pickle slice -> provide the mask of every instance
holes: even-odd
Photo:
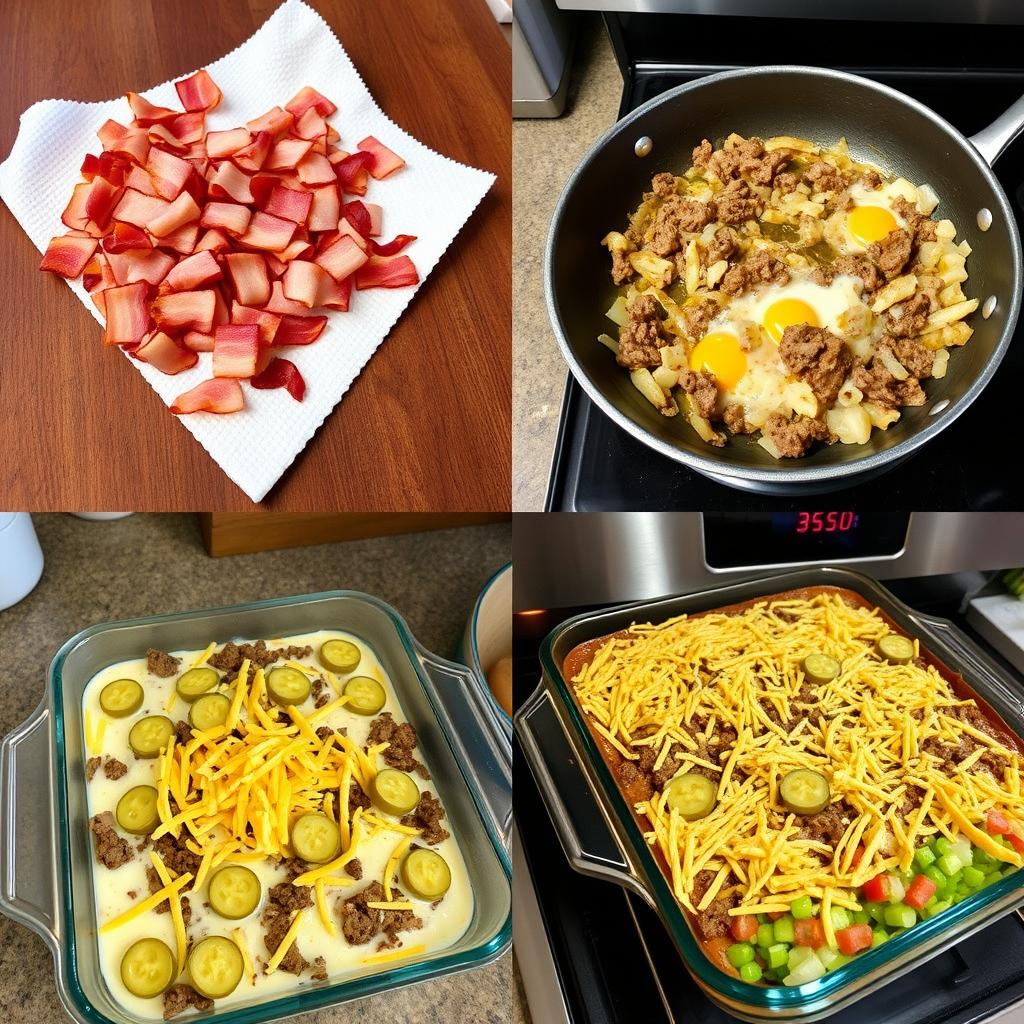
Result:
[[[170,986],[176,974],[175,958],[167,944],[157,938],[142,938],[133,943],[123,955],[120,967],[121,979],[128,991],[141,998],[153,998],[163,993]]]
[[[433,850],[417,847],[406,856],[402,864],[401,875],[405,888],[413,895],[420,899],[432,902],[443,896],[448,890],[451,884],[451,874],[449,866],[443,857]]]
[[[200,994],[212,999],[224,998],[232,993],[241,980],[244,968],[242,955],[235,942],[225,936],[208,936],[197,943],[192,949],[187,962],[187,969],[193,986]]]
[[[319,653],[319,658],[321,662],[328,670],[339,673],[349,673],[357,667],[361,659],[361,651],[357,645],[343,639],[333,639],[325,642],[321,647]]]
[[[812,683],[818,685],[826,684],[836,678],[840,671],[840,663],[833,658],[821,652],[813,652],[804,658],[802,666],[805,677]]]
[[[129,733],[129,744],[137,758],[152,759],[158,756],[162,748],[167,748],[175,731],[173,723],[166,716],[150,715],[141,718],[133,725]]]
[[[208,693],[197,698],[190,708],[189,713],[189,721],[193,728],[200,731],[207,731],[223,724],[226,720],[230,707],[230,699],[222,693]]]
[[[159,825],[159,819],[156,788],[148,785],[139,785],[130,789],[123,794],[116,805],[115,816],[118,825],[127,832],[134,835],[148,835]]]
[[[347,680],[342,693],[350,698],[346,706],[348,710],[367,716],[377,714],[384,706],[386,702],[386,694],[382,685],[376,680],[366,676],[357,676]]]
[[[782,780],[779,787],[779,796],[786,808],[795,814],[812,815],[819,813],[829,804],[831,796],[829,784],[825,776],[816,771],[801,768],[789,772]]]
[[[177,680],[176,689],[179,696],[185,701],[190,703],[214,687],[219,683],[220,677],[216,670],[206,667],[197,667],[187,671]]]
[[[705,776],[695,772],[688,772],[673,779],[668,785],[666,792],[666,803],[670,810],[677,810],[684,820],[693,821],[707,816],[717,804],[717,786]]]
[[[340,834],[337,824],[324,814],[312,812],[300,816],[291,827],[290,842],[294,856],[311,863],[325,863],[331,860],[338,854],[340,847]]]
[[[387,813],[399,817],[412,811],[420,801],[420,792],[416,783],[410,775],[397,769],[387,768],[377,773],[371,786],[371,798],[376,805]]]
[[[893,664],[908,664],[914,656],[914,646],[911,640],[899,634],[887,634],[878,639],[876,646],[876,650],[880,657]]]
[[[311,688],[310,681],[306,675],[298,670],[288,667],[280,667],[272,670],[266,678],[267,691],[271,699],[280,706],[295,705],[301,704],[308,698]]]
[[[119,679],[105,685],[100,693],[99,699],[100,707],[106,714],[116,718],[125,717],[134,713],[141,707],[144,697],[143,687],[136,680],[128,679]]]
[[[242,865],[228,865],[219,869],[212,877],[209,883],[208,894],[210,904],[214,911],[223,917],[233,920],[237,920],[249,916],[259,903],[262,893],[261,884],[256,874],[249,868]]]

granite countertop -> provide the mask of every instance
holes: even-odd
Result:
[[[95,523],[60,514],[33,516],[45,559],[44,575],[36,589],[19,604],[0,613],[0,644],[5,652],[0,727],[4,734],[22,722],[41,699],[48,662],[61,643],[80,629],[98,622],[340,588],[362,589],[394,604],[407,620],[414,635],[429,649],[449,657],[457,646],[477,593],[493,572],[511,558],[511,525],[506,523],[216,559],[209,558],[202,547],[197,519],[189,515],[136,515],[120,521]],[[506,956],[486,967],[293,1019],[308,1024],[435,1024],[454,1020],[468,1024],[505,1024],[517,999],[511,957]],[[0,915],[0,1018],[11,1024],[69,1021],[55,992],[53,960],[43,942],[27,929]]]
[[[601,20],[581,16],[566,113],[558,119],[517,120],[513,124],[513,173],[516,184],[513,199],[513,505],[516,511],[534,511],[543,509],[567,370],[552,332],[544,303],[543,260],[549,222],[562,187],[594,140],[615,122],[623,84]]]

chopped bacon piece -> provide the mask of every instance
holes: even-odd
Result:
[[[246,123],[246,127],[253,133],[264,131],[276,138],[288,131],[294,122],[294,115],[279,106],[275,106],[265,114]]]
[[[265,308],[271,312],[295,316],[306,316],[309,307],[296,300],[290,299],[284,294],[283,279],[272,281],[271,299],[265,304]]]
[[[206,111],[214,109],[220,102],[222,98],[222,93],[206,70],[202,68],[191,76],[175,83],[175,88],[186,111]]]
[[[299,162],[296,168],[300,181],[309,185],[322,185],[333,183],[336,179],[334,168],[326,157],[316,152],[308,152]]]
[[[274,344],[278,346],[311,344],[322,334],[327,322],[327,316],[317,316],[295,315],[286,314],[281,316],[280,324],[274,338]]]
[[[294,134],[300,138],[307,140],[316,140],[327,135],[327,125],[323,116],[317,111],[315,107],[311,105],[297,120],[293,129]]]
[[[199,226],[195,221],[183,225],[156,242],[162,248],[168,248],[184,256],[194,253],[199,230]]]
[[[305,383],[297,367],[291,361],[275,356],[264,370],[250,380],[250,384],[256,389],[270,389],[285,388],[294,399],[301,402],[305,393]]]
[[[91,183],[82,182],[74,186],[71,198],[61,217],[62,223],[72,230],[84,230],[89,222],[89,217],[85,207],[92,187]]]
[[[192,144],[200,141],[203,137],[205,126],[205,112],[189,112],[179,115],[169,122],[152,125],[147,131],[151,142],[163,141],[174,148],[183,150],[190,148]]]
[[[215,295],[212,289],[171,293],[159,296],[152,302],[152,315],[159,327],[166,330],[173,330],[181,328],[191,328],[207,334],[212,329],[215,303]]]
[[[374,256],[362,267],[355,274],[356,289],[362,290],[375,287],[396,288],[410,286],[418,283],[419,279],[416,269],[409,256],[388,257]]]
[[[340,215],[340,200],[336,183],[312,189],[312,203],[307,222],[307,226],[310,231],[331,231],[337,226]]]
[[[212,352],[214,348],[214,336],[211,334],[206,334],[196,331],[187,331],[183,336],[182,340],[184,345],[188,348],[196,352]]]
[[[370,228],[367,234],[372,237],[380,235],[382,231],[383,215],[383,210],[380,205],[371,203],[362,204],[368,212],[370,217]]]
[[[250,204],[254,202],[250,187],[250,179],[248,175],[229,160],[224,160],[217,167],[213,175],[209,180],[210,194],[215,197],[227,197],[238,203]]]
[[[91,185],[85,204],[85,212],[89,219],[96,224],[98,228],[105,230],[109,224],[112,212],[124,191],[124,187],[115,185],[101,177],[95,177]]]
[[[154,286],[161,284],[175,264],[175,258],[169,254],[155,250],[145,250],[137,253],[107,253],[107,259],[111,272],[117,284],[122,285],[141,281]]]
[[[178,117],[180,112],[168,108],[156,106],[137,93],[129,92],[126,96],[136,122],[140,127],[148,127],[155,124],[169,122]]]
[[[233,301],[231,309],[231,323],[245,325],[252,324],[257,326],[261,345],[266,347],[277,343],[276,335],[282,319],[281,315],[262,309],[256,309]]]
[[[371,166],[375,160],[374,155],[368,152],[357,152],[346,157],[335,165],[338,180],[345,192],[360,194],[360,189],[365,192],[365,180],[367,168]]]
[[[195,365],[199,359],[196,352],[184,347],[163,331],[156,331],[150,338],[142,343],[134,352],[135,357],[154,366],[163,372],[172,375],[176,374]]]
[[[405,165],[405,161],[373,136],[368,136],[356,145],[359,151],[370,153],[375,158],[368,168],[371,175],[378,180],[385,178]]]
[[[99,241],[89,236],[66,234],[52,238],[45,252],[39,269],[57,274],[68,279],[74,279],[80,276],[96,251]]]
[[[284,138],[277,142],[271,150],[264,164],[266,170],[294,169],[312,147],[312,141],[290,138]]]
[[[253,213],[246,206],[235,203],[223,202],[210,202],[204,207],[200,221],[201,226],[212,228],[222,228],[230,234],[239,235],[244,235],[248,228]]]
[[[249,144],[236,152],[231,158],[242,169],[253,172],[260,170],[265,162],[273,143],[273,138],[268,131],[257,132]]]
[[[146,225],[146,229],[153,235],[161,238],[170,234],[185,225],[200,218],[201,212],[197,203],[188,192],[182,192],[178,197],[156,216],[151,219]]]
[[[247,232],[242,236],[241,241],[245,245],[274,252],[278,252],[286,248],[295,232],[297,226],[294,222],[270,215],[263,212],[258,212],[253,215]]]
[[[150,176],[156,194],[164,199],[172,200],[178,197],[193,169],[190,163],[175,154],[152,146],[144,171]]]
[[[195,248],[196,252],[203,250],[219,251],[229,249],[231,244],[226,234],[215,228],[211,228],[205,232],[201,238],[197,241]]]
[[[367,237],[372,234],[372,217],[368,206],[359,200],[353,200],[343,204],[341,211],[343,216],[361,236]]]
[[[397,235],[391,242],[382,244],[370,238],[369,243],[374,254],[380,256],[392,256],[398,253],[409,244],[416,240],[416,236],[406,235]]]
[[[244,396],[239,382],[235,379],[214,378],[203,382],[194,388],[178,396],[170,407],[170,411],[175,414],[188,414],[200,411],[206,411],[221,414],[237,412],[244,408]]]
[[[135,249],[153,249],[152,242],[148,234],[140,228],[130,224],[121,222],[115,222],[111,232],[104,237],[102,244],[105,251],[112,253],[120,253]]]
[[[217,159],[229,156],[249,145],[251,141],[251,134],[247,129],[239,127],[232,130],[209,132],[206,137],[206,154],[211,158]]]
[[[230,253],[225,257],[227,268],[239,303],[246,306],[262,306],[270,299],[271,287],[264,258],[258,253]]]
[[[173,268],[164,280],[164,284],[170,291],[189,291],[197,289],[220,279],[223,275],[220,265],[210,251],[206,250],[196,253],[184,259]]]
[[[310,86],[305,86],[290,100],[284,105],[285,109],[297,118],[301,117],[308,109],[313,108],[324,118],[329,117],[335,113],[338,107]]]
[[[104,342],[109,345],[126,345],[139,343],[150,328],[151,319],[147,301],[150,287],[146,282],[136,282],[116,287],[105,289],[103,295],[106,319]]]
[[[313,195],[308,192],[302,192],[279,185],[275,185],[263,207],[264,212],[289,220],[301,225],[306,222],[313,200]]]
[[[350,236],[342,235],[328,248],[316,258],[315,262],[326,270],[336,281],[340,281],[354,273],[370,259],[360,246]]]
[[[170,207],[170,203],[158,197],[144,194],[128,187],[113,212],[113,219],[128,223],[140,228],[146,228],[150,221],[158,217]]]
[[[254,324],[229,324],[218,326],[214,332],[213,367],[214,377],[251,378],[256,371],[256,364],[260,345],[258,327]]]

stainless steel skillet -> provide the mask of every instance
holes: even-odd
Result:
[[[805,493],[846,487],[892,467],[939,434],[979,396],[995,372],[1009,344],[1020,310],[1022,279],[1021,243],[1010,204],[990,165],[1024,127],[1024,97],[986,129],[969,139],[923,104],[897,91],[852,74],[813,67],[773,66],[714,74],[661,94],[622,119],[595,143],[565,186],[550,226],[545,263],[545,286],[549,315],[563,354],[577,380],[598,407],[624,429],[658,452],[724,484],[763,493]],[[980,310],[969,320],[975,332],[968,345],[952,352],[947,377],[927,383],[928,402],[922,407],[905,409],[899,422],[885,432],[875,430],[868,444],[824,446],[803,459],[775,461],[751,438],[732,438],[723,450],[704,444],[681,417],[664,418],[635,391],[627,375],[595,338],[611,323],[603,316],[615,294],[601,237],[624,224],[656,172],[688,167],[692,148],[704,138],[720,139],[732,132],[763,137],[788,133],[828,145],[845,136],[854,155],[919,184],[930,183],[942,200],[935,215],[951,219],[974,250],[968,261],[967,293],[994,308],[986,320]]]

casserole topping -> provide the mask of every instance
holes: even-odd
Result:
[[[902,407],[925,404],[924,380],[945,376],[951,348],[965,344],[973,332],[964,319],[979,305],[963,293],[970,244],[957,242],[952,221],[931,219],[940,199],[929,186],[884,177],[875,167],[852,160],[844,140],[829,148],[785,135],[765,140],[732,135],[717,150],[706,140],[693,151],[692,165],[680,176],[659,172],[624,232],[612,231],[602,241],[610,251],[612,279],[622,290],[607,314],[618,326],[618,339],[600,335],[643,396],[668,417],[682,412],[704,442],[723,447],[729,434],[761,434],[757,442],[776,458],[803,456],[816,442],[865,444],[874,428],[885,430],[900,418]]]
[[[428,769],[414,756],[419,741],[413,725],[403,720],[389,681],[371,649],[355,638],[324,632],[282,641],[217,645],[172,656],[159,653],[102,670],[85,692],[86,774],[98,865],[94,877],[102,968],[108,984],[122,1005],[136,1016],[153,1016],[150,1000],[163,994],[165,1016],[293,987],[344,976],[448,946],[462,934],[472,917],[472,898],[461,853],[443,823],[446,811],[430,790]],[[339,676],[322,666],[327,662],[348,667]],[[411,930],[423,941],[407,943]]]
[[[813,596],[766,600],[734,614],[714,613],[637,626],[605,641],[573,680],[577,701],[603,745],[621,788],[647,826],[645,840],[660,853],[676,900],[691,914],[713,960],[747,979],[801,984],[925,917],[933,916],[1024,863],[1024,809],[1018,744],[1002,723],[956,692],[934,665],[922,658],[917,642],[893,633],[877,609],[851,605],[839,594],[826,590]],[[701,776],[706,796],[699,800],[696,778]]]

